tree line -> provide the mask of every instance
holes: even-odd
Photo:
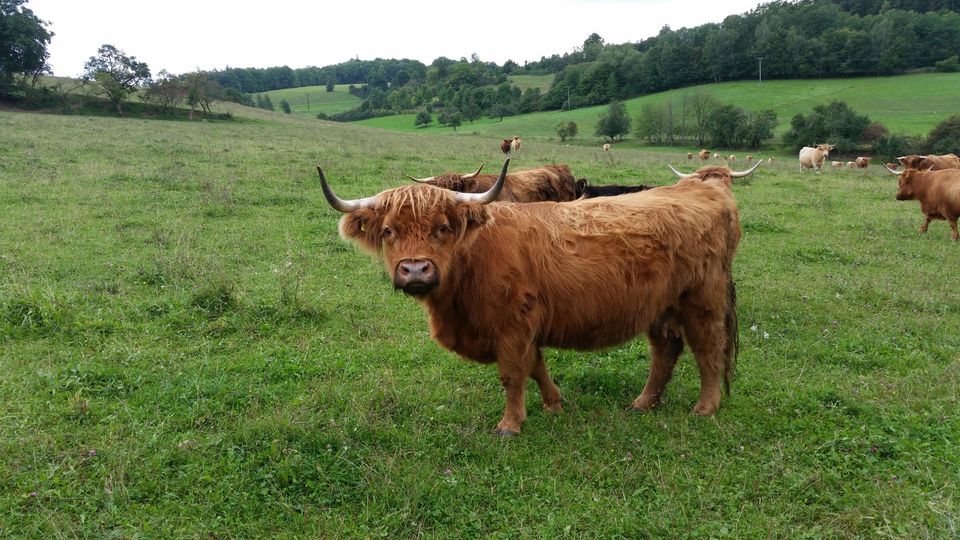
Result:
[[[931,67],[960,53],[960,15],[956,11],[958,2],[897,2],[903,9],[892,8],[892,1],[875,9],[876,2],[835,2],[824,0],[807,0],[799,2],[774,2],[761,5],[749,13],[727,16],[722,23],[673,30],[665,26],[657,36],[636,43],[611,45],[595,34],[588,38],[581,49],[563,57],[554,57],[524,66],[529,71],[561,68],[541,104],[542,109],[577,108],[696,84],[759,78],[767,79],[871,76],[897,74],[912,68]],[[953,11],[930,11],[948,6]]]

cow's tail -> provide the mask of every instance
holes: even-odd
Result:
[[[726,393],[729,397],[731,384],[737,361],[739,350],[739,345],[738,322],[736,310],[736,289],[732,274],[732,271],[729,275],[727,308],[724,319],[726,335],[726,346],[724,350],[724,385]]]

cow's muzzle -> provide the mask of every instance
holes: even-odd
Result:
[[[409,295],[418,296],[425,295],[434,289],[439,283],[439,275],[433,262],[425,259],[403,259],[398,263],[394,273],[394,287]]]

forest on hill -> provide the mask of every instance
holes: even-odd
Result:
[[[229,68],[209,74],[223,86],[250,93],[290,87],[342,84],[354,85],[353,93],[364,100],[356,109],[332,118],[350,120],[407,112],[440,109],[454,110],[466,120],[589,106],[695,84],[756,78],[766,79],[877,76],[902,73],[917,69],[960,70],[960,3],[956,0],[804,0],[797,2],[778,1],[762,4],[750,12],[728,16],[721,22],[674,30],[665,26],[656,36],[633,43],[609,44],[599,34],[592,34],[576,50],[520,65],[511,60],[501,65],[474,57],[455,60],[440,56],[429,65],[413,60],[354,60],[326,67]],[[549,91],[530,88],[523,90],[507,82],[508,75],[551,74],[555,77]]]

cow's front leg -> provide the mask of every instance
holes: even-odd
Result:
[[[530,344],[512,344],[504,346],[498,351],[497,362],[501,383],[505,390],[506,398],[505,410],[502,418],[494,430],[494,434],[508,436],[520,434],[521,426],[526,417],[525,394],[527,378],[531,376],[536,365],[536,349]]]
[[[955,216],[951,218],[948,217],[948,221],[952,231],[951,237],[954,242],[960,240],[960,233],[958,233],[958,228],[957,217]]]
[[[928,227],[931,221],[932,221],[932,217],[928,216],[925,216],[925,220],[921,226],[920,229],[920,233],[925,233],[928,231]]]

